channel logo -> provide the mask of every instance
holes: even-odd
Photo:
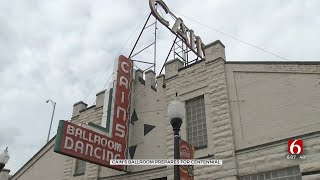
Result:
[[[289,140],[288,143],[288,153],[292,155],[297,154],[301,155],[302,154],[304,149],[303,146],[303,140],[299,139],[297,140]]]

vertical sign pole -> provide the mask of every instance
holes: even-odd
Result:
[[[156,58],[157,44],[157,20],[155,17],[155,23],[154,36],[155,40],[154,47],[154,72],[156,72]],[[156,5],[156,10],[157,8],[157,3]]]
[[[47,140],[47,144],[49,141],[51,131],[52,123],[54,116],[56,104],[56,102],[54,102],[53,105],[53,109],[51,118],[49,130]]]

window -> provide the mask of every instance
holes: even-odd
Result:
[[[272,171],[267,172],[258,174],[244,176],[239,178],[239,180],[302,180],[302,178],[300,170],[298,166],[294,167],[292,167],[278,170]]]
[[[207,137],[207,133],[206,120],[205,111],[204,96],[200,96],[186,101],[186,111],[187,117],[186,115],[187,123],[187,138],[188,142],[194,145],[196,150],[199,149],[206,148],[208,143]]]
[[[74,172],[74,176],[84,175],[85,174],[86,166],[86,162],[82,160],[76,159]]]

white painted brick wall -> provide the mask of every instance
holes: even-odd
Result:
[[[307,159],[302,159],[298,158],[293,160],[294,159],[287,159],[287,143],[286,141],[268,146],[258,149],[254,149],[247,151],[237,153],[236,158],[237,158],[238,174],[240,176],[252,174],[256,174],[269,171],[281,169],[293,166],[300,166],[301,172],[307,172],[311,171],[320,170],[319,162],[320,156],[320,134],[304,139],[304,152],[303,154],[307,155]]]
[[[214,154],[216,159],[221,159],[225,162],[223,166],[195,166],[195,179],[236,179],[235,176],[237,174],[234,150],[234,145],[232,127],[229,108],[226,80],[224,72],[224,61],[222,58],[223,53],[219,55],[210,53],[209,52],[206,61],[201,62],[190,67],[179,71],[175,77],[173,74],[171,79],[167,79],[166,83],[167,87],[167,105],[171,102],[174,97],[176,92],[178,93],[183,101],[193,98],[189,96],[190,92],[198,92],[200,93],[194,93],[194,97],[201,95],[205,95],[206,106],[205,107],[207,114],[206,118],[208,130],[208,148],[206,149],[196,151],[196,157],[202,157],[208,154]],[[168,152],[167,154],[168,158],[173,158],[173,141],[172,128],[170,124],[166,122],[167,141]],[[186,130],[186,123],[184,119],[181,132],[182,139],[186,139],[185,128]],[[220,50],[216,51],[216,45],[211,47],[207,47],[207,51],[214,52],[225,52]],[[168,68],[173,72],[177,72],[171,67]],[[171,175],[169,179],[173,178]],[[210,48],[214,48],[211,51]]]
[[[161,80],[156,92],[148,86],[154,83],[149,79],[145,85],[141,84],[136,78],[133,93],[135,97],[132,106],[139,112],[143,111],[162,110],[162,111],[151,113],[138,113],[139,120],[144,122],[136,125],[133,129],[143,132],[143,123],[149,123],[161,128],[156,135],[150,133],[150,138],[142,137],[136,133],[134,137],[140,137],[135,141],[131,141],[139,144],[137,149],[135,159],[150,157],[146,152],[156,152],[157,156],[163,158],[173,158],[173,133],[172,128],[166,113],[167,105],[173,100],[177,91],[182,101],[190,99],[204,94],[205,100],[206,118],[208,130],[208,148],[196,151],[196,158],[214,154],[215,159],[223,159],[223,166],[195,166],[195,179],[237,180],[237,176],[253,174],[299,165],[302,172],[306,172],[320,169],[318,162],[320,158],[320,145],[318,136],[310,137],[305,140],[305,152],[308,153],[308,159],[295,161],[286,159],[286,142],[284,142],[252,150],[236,152],[235,143],[235,133],[238,129],[234,129],[233,116],[231,113],[230,104],[237,99],[230,98],[229,86],[226,73],[227,74],[225,61],[224,46],[218,42],[206,47],[206,60],[198,63],[190,67],[181,70],[181,65],[178,61],[166,64],[166,76],[165,81]],[[96,179],[99,177],[103,179],[125,179],[129,180],[140,179],[149,179],[167,176],[169,180],[173,179],[173,166],[160,169],[152,169],[156,167],[139,166],[141,167],[129,167],[133,173],[129,174],[90,164],[87,168],[85,179]],[[267,70],[275,72],[297,72],[318,73],[320,70],[320,66],[312,65],[301,66],[291,65],[278,65],[260,66],[254,70],[258,72]],[[103,108],[99,109],[92,108],[81,112],[79,116],[73,118],[73,122],[100,122]],[[73,162],[71,157],[67,159],[65,165],[65,179],[72,179],[72,170]],[[232,70],[237,71],[250,70],[253,68],[249,65],[234,65]],[[181,131],[181,138],[186,140],[186,123],[184,119]],[[319,179],[319,175],[303,176],[303,180],[315,179]],[[162,84],[166,84],[166,88],[162,88]],[[157,145],[161,145],[157,150]]]

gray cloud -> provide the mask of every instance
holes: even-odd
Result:
[[[9,127],[1,129],[0,130],[0,145],[10,144],[14,144],[16,142],[17,138],[17,136],[21,135],[21,132],[19,128],[17,127]]]
[[[115,0],[105,1],[74,0],[66,1],[62,0],[48,1],[35,0],[29,1],[0,1],[0,115],[0,151],[8,145],[11,157],[7,166],[14,173],[45,144],[49,126],[52,109],[52,105],[44,103],[49,97],[57,102],[57,106],[51,136],[55,133],[59,119],[71,119],[72,104],[87,97],[86,102],[91,106],[95,100],[95,93],[99,92],[112,72],[112,68],[107,69],[119,52],[124,55],[128,55],[149,12],[148,2],[136,0],[132,1],[121,1]],[[317,43],[320,39],[318,32],[320,31],[320,14],[316,8],[320,6],[320,1],[285,0],[257,1],[253,0],[239,1],[230,0],[202,1],[193,0],[187,1],[165,1],[171,9],[209,26],[264,48],[289,59],[301,60],[318,59],[320,54]],[[232,39],[181,16],[187,26],[192,28],[207,44],[219,38],[226,46],[227,60],[280,60],[280,59]],[[159,24],[157,73],[159,71],[168,52],[174,37],[167,29]],[[139,50],[152,41],[153,33],[151,29],[144,34],[136,49]],[[142,60],[152,61],[151,49],[136,57]],[[135,33],[128,39],[135,30]]]

